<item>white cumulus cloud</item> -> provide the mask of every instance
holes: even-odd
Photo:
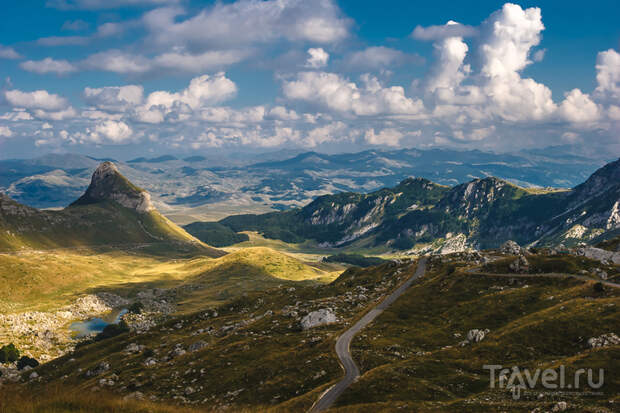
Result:
[[[400,141],[404,135],[396,129],[388,128],[382,130],[376,134],[374,129],[370,129],[365,132],[364,138],[368,144],[375,145],[383,145],[395,147],[399,146]]]
[[[12,47],[4,46],[0,44],[0,59],[17,59],[21,58],[21,55],[15,51]]]
[[[67,107],[68,103],[66,99],[58,95],[49,93],[45,90],[39,90],[31,92],[24,92],[16,89],[14,90],[9,90],[4,92],[6,100],[13,106],[29,109],[60,110]]]
[[[113,87],[93,88],[85,87],[84,94],[85,100],[92,105],[98,108],[114,112],[126,110],[142,103],[144,91],[143,87],[138,85],[126,85],[128,86]]]
[[[51,73],[55,73],[59,75],[62,75],[74,72],[78,70],[76,66],[65,60],[56,60],[49,57],[39,61],[28,60],[20,63],[20,67],[24,70],[41,74]]]
[[[0,137],[11,137],[13,136],[13,132],[12,131],[9,127],[5,126],[0,126]]]
[[[423,108],[422,101],[407,98],[403,88],[399,86],[383,87],[375,77],[363,76],[364,87],[360,87],[337,74],[322,72],[303,72],[298,74],[296,80],[284,81],[283,88],[285,96],[291,99],[315,102],[338,112],[350,112],[356,115],[363,116],[383,114],[389,115],[393,114],[408,115],[418,114]]]
[[[330,43],[339,41],[348,36],[349,21],[342,17],[339,9],[333,0],[238,0],[231,3],[216,2],[213,6],[207,7],[194,16],[185,19],[179,18],[186,13],[182,8],[160,8],[147,13],[142,20],[149,31],[153,40],[160,45],[208,47],[227,45],[247,45],[271,42],[281,39],[292,41],[305,41],[319,43]]]
[[[306,63],[307,67],[316,69],[321,68],[327,66],[329,58],[329,54],[322,48],[310,48],[307,52],[309,56]]]

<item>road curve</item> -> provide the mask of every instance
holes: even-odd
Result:
[[[338,339],[335,347],[337,355],[345,372],[344,378],[326,391],[320,397],[311,408],[309,412],[314,413],[321,412],[330,408],[336,400],[360,375],[359,369],[352,357],[350,353],[350,344],[354,336],[357,334],[369,324],[408,289],[412,283],[424,274],[426,266],[426,258],[422,258],[418,263],[415,273],[399,287],[380,303],[366,314],[350,328],[341,335]]]

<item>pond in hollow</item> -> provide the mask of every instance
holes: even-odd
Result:
[[[128,312],[128,310],[124,308],[118,308],[120,309],[115,309],[100,318],[98,317],[84,321],[80,321],[72,323],[69,328],[74,338],[80,338],[94,334],[100,333],[108,324],[116,324],[120,322],[122,316]]]

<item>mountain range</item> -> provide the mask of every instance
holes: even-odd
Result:
[[[407,250],[417,246],[441,241],[457,247],[493,248],[510,239],[522,244],[543,245],[572,245],[582,242],[594,242],[616,235],[620,230],[620,160],[616,160],[599,169],[584,182],[569,190],[523,188],[496,177],[477,179],[451,187],[438,184],[423,178],[408,178],[396,186],[365,194],[357,193],[344,193],[322,196],[302,208],[259,215],[240,215],[226,218],[218,222],[234,231],[257,231],[266,237],[295,243],[310,239],[326,247],[354,246],[361,247],[387,246],[399,250]]]
[[[593,172],[611,159],[592,158],[576,155],[567,150],[534,151],[511,154],[497,154],[473,150],[461,151],[442,149],[403,149],[384,151],[375,150],[346,154],[334,154],[281,152],[230,159],[214,155],[208,156],[196,155],[181,159],[167,154],[153,158],[141,157],[125,162],[114,161],[120,171],[132,181],[152,194],[154,204],[167,215],[184,224],[197,220],[217,220],[233,213],[258,213],[304,206],[320,195],[348,192],[368,193],[386,187],[392,187],[409,177],[423,177],[443,185],[457,185],[474,179],[494,176],[524,187],[572,187],[582,182]],[[104,159],[72,154],[53,154],[36,159],[18,160],[0,160],[0,190],[19,202],[36,208],[55,208],[67,206],[83,193],[89,184],[91,174]]]

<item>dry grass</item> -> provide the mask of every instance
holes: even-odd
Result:
[[[46,388],[44,392],[34,395],[19,388],[3,386],[0,390],[0,413],[190,413],[207,412],[211,410],[186,408],[147,401],[133,400],[124,400],[120,396],[105,392],[92,392],[79,389],[56,386]]]
[[[343,271],[341,266],[311,266],[291,256],[263,247],[241,249],[222,257],[215,259],[204,256],[185,258],[160,257],[137,253],[116,251],[72,250],[28,251],[0,255],[0,312],[41,311],[55,310],[74,301],[79,295],[94,291],[107,290],[131,296],[134,291],[149,287],[169,288],[186,283],[201,285],[204,289],[202,296],[208,295],[212,286],[221,288],[229,285],[238,274],[245,279],[255,278],[253,289],[261,289],[262,281],[267,281],[266,285],[271,287],[274,281],[306,281],[331,282]]]
[[[4,385],[0,390],[0,413],[210,413],[216,411],[207,407],[188,407],[144,400],[129,399],[124,400],[122,396],[105,391],[92,392],[77,388],[56,385],[46,387],[44,391],[35,395],[21,387]],[[250,409],[236,409],[235,413],[283,413],[291,410],[274,407],[258,407]]]

